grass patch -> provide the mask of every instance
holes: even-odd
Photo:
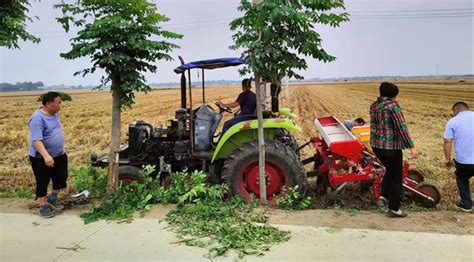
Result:
[[[434,209],[425,208],[417,205],[413,203],[410,204],[406,206],[405,205],[406,210],[413,212],[422,212],[433,211]]]
[[[28,190],[19,190],[15,191],[11,190],[6,190],[8,191],[0,192],[0,198],[31,198],[34,194],[32,191]]]
[[[334,215],[337,217],[341,217],[343,213],[341,211],[341,206],[337,204],[336,204],[333,210],[334,210]]]
[[[342,229],[337,227],[329,227],[325,229],[325,231],[332,234],[339,233],[343,230]]]
[[[452,205],[447,205],[444,210],[449,211],[458,211],[458,210],[455,206],[454,204],[450,204]]]
[[[378,230],[380,229],[378,225],[374,222],[370,222],[367,226],[369,229]]]
[[[6,190],[8,191],[0,192],[0,198],[15,198],[16,196],[15,192],[14,191]]]
[[[349,215],[349,216],[353,217],[360,216],[362,213],[362,211],[358,209],[354,208],[350,208],[346,210]]]

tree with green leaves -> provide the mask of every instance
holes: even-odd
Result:
[[[9,1],[2,1],[2,4],[0,4],[0,46],[5,47],[11,49],[19,49],[18,40],[31,41],[34,43],[39,43],[40,39],[34,36],[26,31],[26,21],[33,21],[27,14],[29,10],[27,9],[30,5],[27,0],[13,0]]]
[[[82,28],[76,37],[71,39],[72,48],[69,52],[60,54],[64,59],[75,59],[83,57],[87,57],[91,59],[92,66],[76,73],[74,75],[85,75],[94,73],[98,69],[103,69],[107,75],[102,77],[100,88],[110,83],[112,96],[112,121],[111,144],[109,154],[109,190],[114,191],[118,185],[118,157],[120,144],[121,110],[127,108],[131,108],[134,103],[135,92],[147,92],[151,90],[150,86],[145,81],[144,72],[156,72],[157,68],[154,64],[157,60],[172,60],[170,52],[179,46],[166,41],[169,39],[178,39],[183,36],[163,29],[158,25],[169,20],[166,16],[157,13],[156,5],[145,0],[76,0],[75,4],[63,3],[54,6],[62,10],[64,16],[57,18],[67,32],[71,25]]]
[[[246,66],[241,73],[258,72],[264,81],[274,83],[278,82],[286,76],[290,78],[302,79],[304,78],[295,71],[308,69],[305,57],[310,57],[325,62],[335,61],[335,57],[330,55],[323,49],[321,36],[316,30],[316,25],[326,25],[337,28],[342,22],[348,21],[348,13],[335,11],[344,9],[344,2],[340,0],[263,0],[260,4],[254,5],[246,0],[242,0],[238,10],[244,12],[244,16],[231,21],[231,29],[237,31],[233,36],[235,43],[231,48],[236,49],[243,48],[242,58],[246,61]]]
[[[348,20],[348,14],[343,11],[345,7],[343,0],[253,0],[254,4],[247,0],[241,0],[238,10],[244,12],[243,16],[232,21],[229,26],[236,32],[233,36],[235,42],[230,48],[235,49],[243,49],[242,58],[247,65],[241,70],[242,74],[254,72],[255,76],[257,95],[258,99],[262,99],[259,95],[260,83],[271,82],[272,100],[277,99],[281,81],[285,76],[298,79],[304,78],[295,71],[308,69],[305,57],[310,57],[325,62],[332,62],[336,58],[328,54],[322,47],[322,39],[316,29],[316,25],[325,25],[337,27],[343,22]],[[263,128],[261,132],[261,112],[257,112],[259,121],[260,176],[260,180],[264,182],[264,153]],[[260,183],[260,195],[263,196],[262,202],[266,203],[266,197],[264,183]]]

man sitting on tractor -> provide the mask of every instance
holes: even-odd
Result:
[[[222,131],[222,135],[228,129],[236,123],[254,118],[256,109],[256,95],[251,90],[251,80],[247,78],[242,81],[242,91],[237,98],[235,102],[228,103],[224,103],[221,101],[217,101],[215,105],[225,108],[234,108],[240,105],[240,114],[236,115],[236,117],[230,120],[225,122]]]

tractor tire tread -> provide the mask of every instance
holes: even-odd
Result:
[[[140,174],[140,169],[134,166],[119,166],[118,174],[119,176],[119,180],[121,180],[128,177],[129,178],[134,178],[139,183],[143,183],[145,182],[145,178]]]

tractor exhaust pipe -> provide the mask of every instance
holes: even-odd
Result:
[[[184,71],[181,75],[180,87],[181,91],[181,108],[186,108],[187,104],[186,91],[186,79]],[[184,59],[180,56],[178,56],[179,59],[181,63],[181,65],[184,65]]]

